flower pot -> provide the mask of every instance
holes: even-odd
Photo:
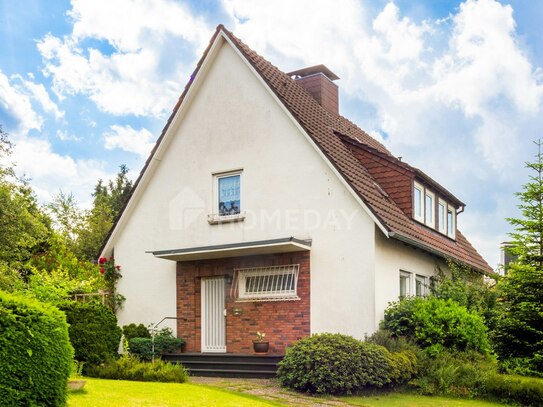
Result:
[[[253,341],[253,346],[255,354],[256,353],[267,353],[269,349],[269,342],[259,341]]]
[[[74,391],[80,390],[85,386],[86,382],[85,380],[69,380],[68,383],[68,389]]]

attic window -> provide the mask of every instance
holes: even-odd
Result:
[[[414,192],[413,197],[414,201],[413,206],[414,213],[413,215],[415,219],[421,222],[424,222],[424,203],[423,199],[424,193],[424,188],[420,184],[416,183],[414,185]]]
[[[455,214],[456,215],[454,207],[448,205],[447,212],[447,235],[452,238],[454,239],[455,237],[455,232],[456,226],[455,228],[456,218]]]
[[[433,191],[414,181],[413,188],[413,218],[419,222],[433,229],[437,229],[441,233],[453,239],[456,237],[456,208],[452,205],[440,197]]]
[[[243,220],[245,216],[241,210],[242,202],[242,193],[241,186],[242,170],[214,174],[214,213],[207,216],[209,224],[216,224]]]

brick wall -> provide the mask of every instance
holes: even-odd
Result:
[[[270,343],[270,354],[284,354],[285,347],[294,341],[306,336],[310,335],[310,252],[298,252],[270,255],[241,257],[201,261],[181,262],[177,263],[177,302],[178,336],[186,339],[186,352],[199,352],[201,348],[201,310],[201,277],[224,276],[230,277],[226,282],[225,294],[227,315],[226,320],[226,337],[227,353],[253,353],[252,343],[257,331],[266,332],[266,338]],[[242,268],[284,265],[300,264],[297,288],[300,301],[236,302],[230,295],[233,278],[233,269]],[[239,311],[241,315],[235,315],[234,310]]]

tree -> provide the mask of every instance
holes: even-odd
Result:
[[[502,365],[510,366],[519,373],[543,374],[543,155],[541,151],[542,142],[538,140],[535,161],[526,163],[526,167],[532,172],[528,181],[516,195],[520,200],[521,218],[513,218],[507,219],[516,230],[510,234],[512,241],[512,253],[517,257],[510,267],[506,276],[502,278],[498,285],[501,301],[501,307],[494,334],[495,347]]]
[[[76,252],[80,258],[92,261],[97,258],[105,238],[112,227],[114,222],[130,195],[133,186],[132,181],[128,179],[127,174],[129,170],[125,165],[121,165],[118,173],[115,179],[109,181],[107,185],[104,184],[103,180],[99,180],[95,188],[93,195],[93,207],[86,216],[85,223],[85,227],[81,229],[78,235],[78,246]]]
[[[515,228],[515,232],[510,234],[512,240],[511,253],[518,257],[516,263],[524,265],[530,265],[543,270],[543,155],[541,149],[543,143],[540,141],[534,142],[538,149],[535,162],[527,162],[525,166],[533,172],[529,177],[529,182],[522,187],[522,191],[515,194],[521,202],[518,206],[521,211],[522,218],[508,218],[509,223]]]
[[[78,236],[84,225],[84,213],[80,210],[72,193],[66,194],[60,191],[46,207],[53,217],[55,228],[65,240],[67,245],[71,250],[75,250]]]

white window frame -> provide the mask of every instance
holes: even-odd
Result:
[[[236,302],[273,301],[301,300],[297,293],[297,289],[299,270],[299,264],[292,264],[290,265],[274,266],[251,268],[246,268],[234,269],[235,277],[235,281],[233,287],[237,292],[235,296]],[[264,289],[271,284],[276,283],[285,275],[290,275],[293,279],[293,290],[283,290],[271,291]],[[246,287],[247,277],[262,277],[262,282],[258,284],[257,289],[251,292],[247,292]]]
[[[438,231],[443,234],[447,235],[447,204],[444,200],[440,199],[439,198],[438,204],[437,221],[438,227]],[[443,208],[443,218],[441,224],[439,221],[440,206],[441,207]]]
[[[413,191],[413,218],[418,221],[422,223],[424,223],[425,210],[425,191],[424,187],[420,184],[416,182],[414,182]],[[420,193],[420,214],[417,214],[416,209],[417,205],[416,198],[416,194],[415,192],[417,189]]]
[[[427,295],[428,293],[428,277],[424,276],[425,275],[416,274],[415,277],[415,286],[414,295],[418,297],[423,297]],[[421,294],[417,293],[417,282],[420,282],[421,284],[422,289],[420,293]]]
[[[424,213],[425,219],[425,224],[431,228],[435,228],[435,194],[429,190],[426,189],[424,195],[424,199],[425,209]],[[426,199],[428,196],[431,200],[431,209],[430,213],[432,218],[428,220],[427,213]]]
[[[399,297],[402,298],[408,297],[412,295],[412,277],[413,273],[402,270],[400,270],[399,279],[399,284],[400,282],[399,289]],[[406,295],[402,296],[401,289],[401,284],[402,278],[406,279],[406,285],[405,294]]]
[[[245,218],[245,212],[243,209],[244,202],[243,185],[243,168],[229,171],[214,173],[213,176],[212,209],[212,213],[208,215],[208,222],[211,224],[216,224],[232,222],[243,221]],[[240,213],[229,215],[220,215],[219,210],[219,180],[226,177],[230,177],[233,176],[240,176]]]
[[[455,239],[456,231],[456,208],[450,205],[447,205],[447,234],[450,238]],[[452,214],[451,218],[452,220],[452,225],[449,224],[449,220],[448,213],[451,212]]]

